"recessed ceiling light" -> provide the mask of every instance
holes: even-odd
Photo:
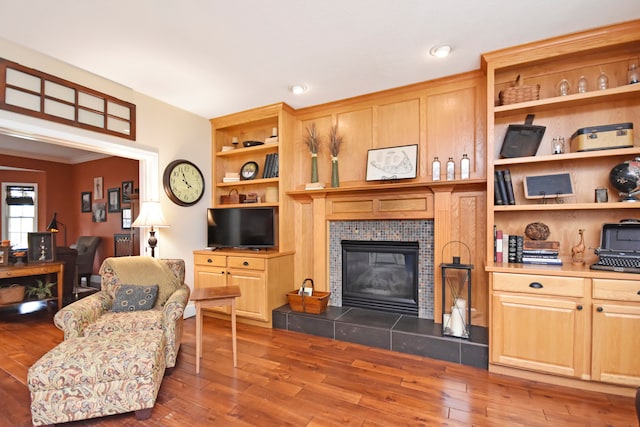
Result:
[[[447,56],[451,53],[452,49],[453,48],[449,45],[440,45],[432,48],[429,52],[432,56],[435,56],[439,58],[443,58]]]
[[[289,90],[295,95],[299,95],[304,93],[307,91],[307,87],[305,85],[299,84],[298,85],[294,85],[290,86]]]

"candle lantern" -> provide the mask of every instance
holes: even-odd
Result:
[[[471,289],[472,283],[471,270],[475,267],[471,264],[462,264],[460,255],[453,255],[451,263],[444,263],[440,264],[442,277],[442,331],[443,335],[453,336],[467,339],[470,338],[471,326]],[[443,260],[445,249],[450,243],[457,243],[467,250],[469,260],[471,256],[468,246],[462,242],[457,241],[447,242],[443,248]]]

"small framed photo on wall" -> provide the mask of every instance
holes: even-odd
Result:
[[[110,188],[107,193],[108,201],[108,212],[111,213],[120,212],[120,188]]]
[[[81,195],[81,212],[86,213],[90,213],[92,210],[92,192],[88,191],[89,192],[82,192]]]
[[[132,209],[130,208],[122,208],[121,213],[121,225],[122,229],[127,230],[131,229],[132,221]]]
[[[122,182],[122,202],[123,204],[128,203],[131,201],[131,197],[130,197],[133,192],[133,181],[126,181]]]
[[[102,202],[94,202],[92,206],[92,222],[106,222],[106,214],[107,210],[106,203]]]
[[[103,178],[101,177],[94,177],[93,192],[93,199],[95,200],[99,200],[103,198]]]

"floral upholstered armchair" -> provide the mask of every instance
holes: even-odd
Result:
[[[102,336],[116,331],[125,332],[145,330],[163,330],[165,338],[165,355],[167,368],[174,368],[179,349],[183,330],[183,313],[189,299],[190,289],[184,282],[185,276],[185,262],[180,259],[159,259],[141,256],[115,257],[105,259],[99,271],[101,278],[101,291],[73,303],[60,310],[54,317],[54,324],[64,332],[65,339],[84,336]],[[133,292],[133,295],[138,295],[139,301],[127,303],[128,294],[139,288],[141,292],[152,288],[156,297],[154,303],[141,308],[147,302],[139,298],[139,293]],[[144,294],[149,302],[148,295]]]

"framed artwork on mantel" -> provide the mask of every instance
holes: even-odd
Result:
[[[372,181],[391,180],[416,178],[417,174],[417,161],[418,145],[407,145],[401,146],[368,150],[366,172],[366,181]]]

